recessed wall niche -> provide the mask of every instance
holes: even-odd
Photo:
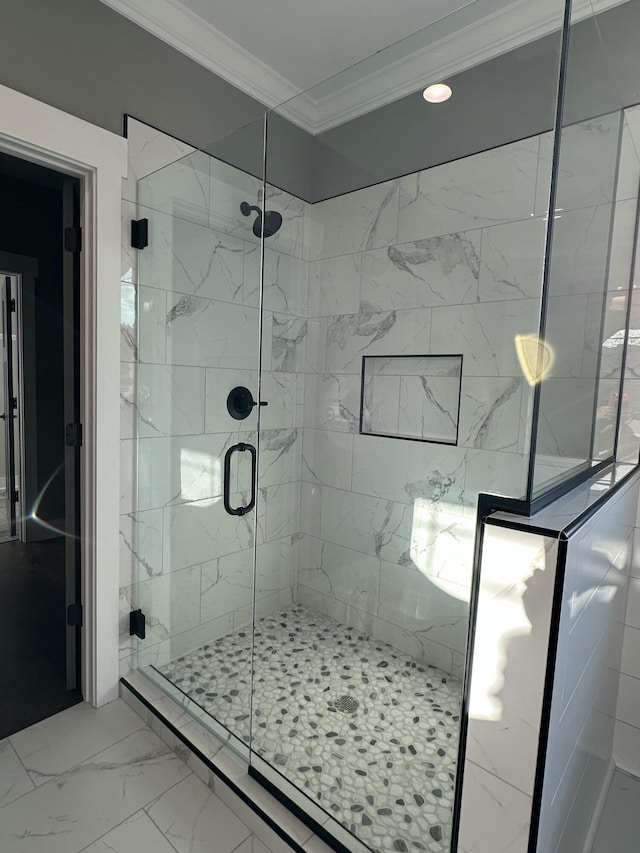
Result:
[[[454,445],[458,444],[458,433],[463,355],[459,354],[445,355],[364,356],[362,366],[362,385],[360,419],[360,433]]]

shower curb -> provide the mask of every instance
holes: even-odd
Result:
[[[260,774],[255,774],[221,741],[217,739],[217,748],[209,756],[191,740],[186,733],[153,703],[153,697],[144,696],[145,678],[136,673],[120,678],[120,696],[178,756],[251,830],[263,842],[271,849],[273,843],[266,838],[273,832],[277,837],[278,846],[274,847],[273,853],[284,853],[283,841],[295,853],[348,853],[347,849],[333,839],[314,822],[313,827],[290,807],[286,799],[281,799],[275,788],[260,783]],[[204,739],[210,742],[216,737],[202,728],[196,719],[191,719],[189,726],[200,729]],[[251,794],[252,787],[259,788],[260,805]],[[282,825],[284,821],[291,826],[291,833]],[[141,683],[137,685],[131,683],[134,678]],[[177,703],[171,702],[177,710],[181,710]],[[324,837],[313,832],[319,829]],[[149,695],[154,691],[149,684]]]

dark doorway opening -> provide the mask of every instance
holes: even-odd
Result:
[[[79,414],[80,333],[80,181],[65,174],[0,153],[0,285],[2,289],[3,383],[0,454],[0,609],[0,740],[80,701],[80,632],[82,616],[80,574],[80,441]]]

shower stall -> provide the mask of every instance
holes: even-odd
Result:
[[[459,789],[476,586],[474,560],[478,499],[525,512],[616,458],[622,426],[631,428],[630,452],[637,454],[631,398],[624,399],[632,238],[638,187],[624,152],[633,148],[622,105],[603,96],[595,105],[576,97],[575,75],[598,25],[586,3],[570,14],[561,0],[547,3],[534,22],[532,4],[476,2],[265,114],[264,118],[201,151],[129,118],[132,176],[125,193],[137,240],[123,270],[123,471],[121,543],[121,672],[139,670],[249,764],[252,774],[308,816],[340,850],[451,851]],[[446,78],[453,90],[451,101],[433,106],[422,100],[422,86]]]

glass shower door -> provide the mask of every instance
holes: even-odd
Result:
[[[138,250],[137,505],[129,520],[137,575],[124,606],[145,616],[144,640],[137,640],[138,664],[163,689],[179,697],[219,733],[245,751],[249,741],[251,638],[256,511],[253,478],[241,476],[241,469],[255,470],[259,345],[260,243],[240,205],[258,206],[263,182],[202,152],[194,151],[138,181],[138,219],[148,219],[148,247]]]

